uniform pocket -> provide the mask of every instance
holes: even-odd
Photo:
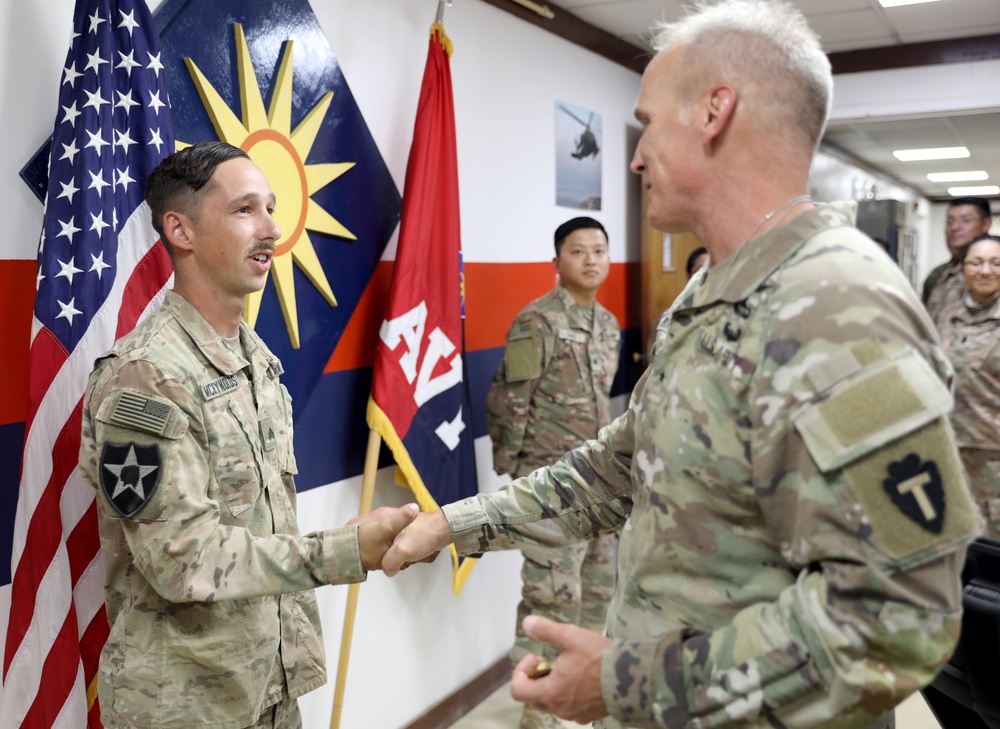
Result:
[[[206,425],[210,448],[210,469],[217,487],[232,516],[238,519],[252,507],[261,494],[262,486],[257,454],[260,448],[258,423],[250,421],[231,397],[223,397],[206,402]]]

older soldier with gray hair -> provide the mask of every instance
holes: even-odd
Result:
[[[927,314],[898,268],[839,211],[814,204],[807,194],[810,163],[824,126],[832,88],[830,65],[800,13],[783,1],[729,0],[701,9],[657,34],[657,52],[644,73],[635,114],[644,128],[632,165],[648,191],[648,222],[664,231],[693,231],[709,250],[712,266],[696,275],[658,325],[649,368],[636,387],[628,411],[580,449],[496,493],[448,505],[439,513],[422,515],[402,533],[382,561],[387,574],[453,541],[461,553],[565,541],[621,529],[618,583],[604,635],[538,618],[526,619],[526,634],[561,649],[549,676],[531,679],[538,658],[528,657],[514,670],[513,697],[574,721],[596,720],[602,727],[874,727],[890,725],[893,706],[932,679],[956,646],[961,614],[960,573],[968,544],[981,529],[949,424],[951,371]]]
[[[215,141],[191,146],[166,158],[151,175],[146,195],[155,228],[166,246],[175,269],[175,285],[159,309],[97,362],[84,399],[80,469],[97,491],[98,521],[106,570],[105,601],[111,631],[101,657],[98,687],[104,727],[300,728],[297,697],[325,683],[326,674],[317,605],[312,587],[362,581],[380,562],[393,537],[416,514],[416,506],[380,510],[345,527],[302,536],[297,527],[291,401],[280,379],[282,364],[241,318],[244,298],[264,285],[281,232],[272,216],[276,199],[263,172],[239,148]]]

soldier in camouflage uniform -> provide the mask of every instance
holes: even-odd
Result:
[[[559,460],[566,452],[597,435],[600,428],[609,423],[608,398],[619,360],[620,334],[618,320],[594,298],[609,272],[608,240],[603,226],[591,217],[577,217],[556,228],[554,264],[560,284],[544,296],[526,305],[513,321],[507,336],[503,360],[497,370],[487,400],[487,416],[496,472],[519,478]],[[514,666],[529,653],[554,658],[554,649],[526,636],[520,624],[527,615],[537,615],[603,632],[608,605],[614,590],[618,541],[617,533],[563,547],[523,546],[522,599],[518,607],[516,638],[510,657]],[[556,719],[526,706],[520,720],[521,729],[559,725]]]
[[[987,521],[987,536],[1000,540],[1000,237],[982,236],[967,247],[963,267],[967,293],[963,299],[945,307],[939,318],[938,325],[943,347],[955,369],[955,408],[952,414],[952,421],[960,451],[974,493]]]
[[[394,534],[416,514],[415,506],[381,512],[347,527],[301,536],[296,523],[291,399],[279,380],[281,363],[241,318],[244,296],[263,286],[280,232],[272,216],[274,197],[264,175],[239,148],[208,142],[171,155],[151,176],[147,193],[155,227],[170,251],[175,270],[175,286],[159,309],[97,362],[85,395],[80,465],[83,476],[96,488],[99,528],[106,569],[106,609],[111,628],[100,662],[99,695],[104,727],[169,728],[301,727],[296,697],[325,683],[325,666],[317,606],[312,587],[365,580],[367,570],[376,569]]]
[[[946,243],[952,258],[932,270],[925,280],[922,295],[922,300],[933,322],[938,326],[941,313],[945,307],[962,300],[966,292],[965,280],[963,275],[962,264],[966,247],[975,239],[988,233],[992,223],[990,207],[988,201],[979,197],[967,197],[950,200],[946,222]]]
[[[636,113],[644,128],[631,168],[642,175],[650,224],[667,231],[692,231],[710,250],[712,266],[696,275],[658,325],[649,368],[636,386],[627,412],[580,449],[497,492],[450,504],[439,513],[422,515],[401,534],[382,562],[387,575],[452,541],[461,553],[567,541],[621,529],[618,583],[604,636],[532,616],[524,623],[527,634],[562,650],[549,676],[528,678],[540,659],[528,656],[513,672],[513,697],[568,719],[606,727],[864,728],[891,725],[891,710],[904,697],[931,681],[957,644],[961,614],[960,574],[968,544],[981,529],[981,519],[967,488],[949,419],[951,370],[926,311],[896,267],[836,209],[814,205],[806,195],[811,157],[823,130],[832,87],[829,63],[799,11],[774,0],[724,0],[659,31],[656,54],[644,73]]]

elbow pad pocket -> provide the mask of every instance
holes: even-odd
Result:
[[[890,694],[899,694],[901,686],[906,690],[925,686],[931,682],[950,657],[959,639],[961,624],[961,611],[941,612],[888,601],[880,611],[875,642],[881,655],[877,656],[884,665],[884,669],[870,672],[870,676],[884,676],[888,685],[885,690]]]
[[[827,362],[810,379],[828,386],[792,419],[818,469],[827,475],[841,469],[850,487],[860,532],[870,529],[870,540],[900,568],[920,564],[940,553],[942,546],[966,541],[978,531],[980,518],[972,501],[947,416],[952,407],[951,394],[927,362],[912,349],[907,348],[889,357],[881,356],[862,365],[858,357],[840,357],[843,376],[834,382]]]

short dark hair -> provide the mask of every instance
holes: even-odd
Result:
[[[686,272],[689,277],[695,273],[694,266],[699,257],[708,253],[707,249],[703,246],[701,246],[692,251],[687,260],[686,267]]]
[[[601,231],[604,235],[607,242],[608,236],[606,230],[600,222],[590,217],[580,216],[569,220],[557,227],[554,236],[554,242],[556,257],[560,255],[561,249],[567,237],[576,230],[585,229],[596,229]]]
[[[991,241],[1000,243],[1000,236],[987,234],[986,234],[975,237],[965,249],[965,252],[963,256],[963,260],[968,257],[969,252],[973,246],[980,242],[987,241]]]
[[[962,197],[949,200],[949,210],[957,206],[963,206],[967,205],[976,207],[981,212],[981,218],[991,217],[992,215],[989,202],[985,199],[981,197]]]
[[[246,152],[239,148],[224,142],[211,141],[198,143],[169,155],[154,170],[149,177],[145,194],[145,199],[150,208],[153,226],[170,251],[169,244],[163,232],[163,216],[171,209],[178,209],[190,215],[194,214],[196,194],[210,182],[216,168],[222,163],[235,158],[249,158]]]

